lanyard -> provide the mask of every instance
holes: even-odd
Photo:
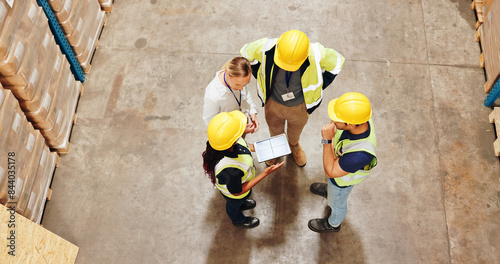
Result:
[[[286,71],[285,72],[285,77],[287,88],[289,88],[289,84],[292,74],[292,72]]]
[[[238,104],[238,105],[240,108],[241,110],[241,90],[240,93],[240,99],[238,102],[238,98],[237,100],[236,96],[233,91],[227,83],[226,80],[225,75],[226,77],[226,72],[224,72],[224,81],[226,85],[229,89],[233,95]]]

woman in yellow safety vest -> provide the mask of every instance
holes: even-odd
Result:
[[[259,219],[255,217],[247,217],[240,211],[255,208],[256,203],[253,199],[249,199],[251,192],[251,188],[272,172],[282,166],[283,162],[266,168],[263,173],[255,177],[255,169],[249,145],[242,137],[244,131],[247,124],[247,117],[241,112],[236,110],[228,113],[224,112],[217,114],[209,123],[207,132],[208,140],[205,152],[202,154],[204,171],[226,200],[226,212],[234,225],[252,228],[259,225]]]

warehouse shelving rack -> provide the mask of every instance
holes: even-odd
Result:
[[[484,102],[484,105],[488,107],[492,105],[500,96],[500,80],[498,80],[488,94]]]
[[[49,25],[54,36],[57,44],[60,46],[61,50],[66,56],[71,66],[71,70],[75,77],[75,79],[83,83],[85,80],[85,74],[77,59],[62,30],[50,6],[46,0],[37,0],[38,5],[42,7],[49,21]]]

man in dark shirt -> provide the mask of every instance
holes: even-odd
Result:
[[[341,223],[347,214],[347,199],[353,187],[367,177],[372,169],[377,164],[376,151],[376,138],[371,117],[372,113],[369,101],[365,96],[359,93],[347,93],[336,99],[332,100],[328,106],[328,112],[332,123],[324,125],[322,129],[323,159],[325,174],[329,178],[328,183],[313,183],[310,188],[311,192],[327,198],[331,212],[326,218],[309,220],[308,226],[311,230],[317,232],[339,232]]]

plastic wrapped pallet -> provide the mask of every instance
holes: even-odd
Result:
[[[7,163],[9,156],[8,152],[15,152],[14,146],[18,144],[12,137],[12,125],[14,121],[15,116],[15,111],[17,102],[13,96],[10,91],[0,88],[0,156],[0,160],[2,161],[0,164],[0,203],[5,205],[8,200],[8,168]]]
[[[34,82],[31,82],[20,91],[22,92],[17,91],[16,87],[9,87],[16,95],[20,101],[23,108],[27,113],[28,116],[30,116],[30,112],[36,112],[42,106],[43,102],[42,100],[44,95],[48,92],[50,83],[51,77],[54,71],[54,67],[61,61],[60,53],[55,45],[56,44],[50,46],[44,61],[40,61],[36,66],[38,77]]]
[[[36,172],[37,167],[32,161],[37,154],[35,152],[41,150],[41,147],[45,144],[44,140],[39,131],[33,129],[32,125],[26,119],[15,98],[9,90],[1,90],[4,95],[2,106],[0,109],[0,123],[3,124],[0,128],[0,133],[2,140],[0,146],[0,154],[1,158],[7,160],[7,156],[10,151],[15,153],[16,170],[15,181],[15,194],[13,199],[9,199],[8,192],[8,186],[5,181],[7,178],[3,177],[0,186],[0,203],[5,204],[9,202],[17,202],[19,206],[15,209],[19,209],[23,203],[23,189],[26,185],[30,185],[30,180]],[[35,146],[38,140],[38,147]]]
[[[47,140],[47,145],[52,148],[56,149],[60,152],[66,152],[69,148],[69,138],[73,124],[74,119],[79,96],[83,85],[71,76],[67,79],[67,89],[64,91],[65,95],[61,97],[67,99],[60,102],[63,102],[57,106],[59,107],[52,110],[55,114],[56,120],[56,124],[53,129],[48,130],[42,129],[41,131]]]
[[[35,104],[32,102],[19,102],[25,111],[29,108],[29,112],[26,112],[26,115],[36,128],[41,129],[51,129],[55,124],[55,117],[49,113],[51,109],[62,100],[58,95],[58,90],[63,89],[63,85],[61,81],[63,75],[66,76],[71,74],[69,62],[65,61],[63,55],[59,54],[56,58],[56,62],[53,68],[48,85],[43,88],[45,88],[40,100],[35,100],[41,103]]]
[[[82,16],[88,9],[88,5],[86,5],[87,1],[85,0],[80,0],[78,1],[72,1],[72,5],[70,6],[70,10],[63,10],[66,12],[55,13],[56,18],[57,18],[62,29],[66,36],[73,34],[79,36],[82,32],[83,27],[84,25]],[[72,46],[76,40],[72,38],[68,38],[68,41]]]
[[[25,155],[22,166],[19,171],[17,179],[16,193],[15,201],[17,197],[17,202],[16,211],[20,213],[20,214],[24,214],[28,204],[29,198],[35,177],[41,157],[43,149],[45,145],[45,140],[41,134],[39,130],[34,130],[34,134],[35,138],[33,144],[34,145],[27,146],[27,150],[31,149],[31,158]],[[30,144],[33,142],[29,142]]]
[[[48,192],[54,171],[59,157],[56,152],[50,152],[50,148],[45,147],[42,154],[33,186],[31,192],[29,199],[28,205],[24,214],[25,217],[35,222],[36,223],[40,223],[44,208],[47,197]]]
[[[32,3],[27,11],[23,16],[20,24],[16,34],[13,36],[14,40],[11,45],[9,53],[0,63],[0,73],[5,76],[10,76],[15,74],[18,72],[22,62],[29,50],[29,47],[26,47],[31,44],[27,40],[32,33],[34,26],[34,24],[39,22],[40,16],[44,15],[42,10],[34,3]]]
[[[97,11],[97,16],[95,20],[93,20],[94,24],[87,24],[91,27],[85,32],[88,32],[88,36],[86,44],[83,44],[85,48],[79,53],[75,52],[77,60],[79,61],[81,66],[87,74],[90,70],[90,64],[95,50],[98,45],[99,37],[102,29],[107,20],[105,12],[101,11]]]
[[[1,23],[0,36],[0,61],[4,61],[10,52],[13,47],[14,37],[19,29],[23,16],[28,9],[28,5],[27,1],[14,1],[11,5],[8,1],[4,0],[0,0],[0,19]]]
[[[90,72],[90,64],[94,51],[98,44],[98,38],[107,18],[105,12],[101,10],[101,6],[97,0],[86,0],[76,1],[66,0],[65,7],[56,12],[55,15],[68,41],[74,52],[77,59],[85,72]],[[61,5],[61,2],[49,2],[54,10]],[[69,11],[65,9],[69,7]]]
[[[29,83],[37,61],[39,56],[44,56],[49,42],[49,38],[52,34],[47,25],[47,19],[43,13],[39,13],[38,16],[33,24],[33,27],[27,39],[20,39],[19,44],[15,46],[24,48],[24,55],[19,69],[14,74],[10,74],[15,71],[6,72],[6,71],[1,74],[0,81],[5,85],[23,87]],[[40,12],[42,12],[41,8],[35,8]],[[41,51],[40,47],[46,48]],[[43,46],[39,44],[43,42]]]
[[[62,8],[63,9],[69,10],[65,12],[69,12],[70,8],[66,6],[69,5],[71,5],[72,0],[48,0],[48,2],[50,6],[55,13],[57,13],[61,12]]]
[[[75,9],[74,5],[78,4],[79,1],[68,0],[66,1],[52,1],[48,0],[49,4],[56,15],[61,21],[65,21],[70,18],[71,10]],[[61,3],[61,2],[62,2],[62,6]],[[58,8],[60,9],[55,9]]]
[[[500,1],[494,1],[490,8],[487,16],[486,16],[482,25],[481,44],[482,46],[484,59],[486,76],[487,81],[485,86],[485,90],[488,91],[494,86],[500,76]]]

